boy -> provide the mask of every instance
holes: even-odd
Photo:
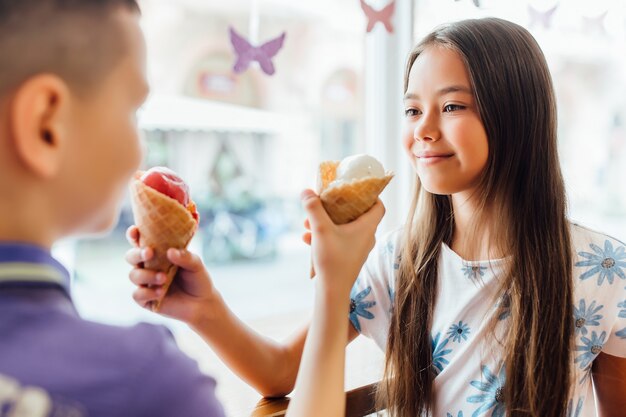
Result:
[[[0,196],[0,400],[0,415],[96,417],[125,416],[223,416],[223,412],[214,395],[215,382],[198,371],[197,365],[180,352],[165,328],[142,324],[127,329],[83,321],[78,315],[71,300],[69,273],[50,256],[50,247],[61,237],[76,233],[98,233],[108,230],[117,221],[119,203],[131,176],[142,158],[134,114],[148,93],[145,71],[145,45],[139,25],[139,10],[136,0],[0,0]]]

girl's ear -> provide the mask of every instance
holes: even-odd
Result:
[[[69,89],[65,82],[57,76],[49,74],[42,74],[28,80],[15,92],[9,108],[9,118],[10,137],[14,144],[18,156],[23,164],[32,174],[46,179],[54,177],[60,169],[67,128],[68,103],[70,94]]]

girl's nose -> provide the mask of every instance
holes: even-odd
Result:
[[[434,142],[440,140],[440,132],[436,124],[431,120],[427,118],[423,118],[417,122],[414,129],[413,138],[416,142],[421,141],[430,142]]]

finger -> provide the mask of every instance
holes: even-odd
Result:
[[[179,250],[179,249],[170,248],[167,252],[167,256],[170,261],[174,264],[188,271],[193,272],[199,272],[203,270],[204,266],[200,258],[196,255],[184,249]]]
[[[376,203],[365,213],[355,220],[347,225],[348,228],[353,229],[360,229],[366,227],[376,229],[382,219],[384,215],[386,210],[381,200],[379,198]]]
[[[309,222],[312,230],[319,232],[333,224],[331,220],[323,207],[319,196],[311,190],[307,189],[302,192],[301,199],[303,207],[307,213]]]
[[[163,285],[166,281],[167,278],[165,273],[148,270],[139,268],[135,268],[129,273],[129,277],[132,283],[138,286],[146,286],[157,287]]]
[[[153,258],[154,254],[154,250],[151,248],[132,248],[126,252],[125,259],[128,263],[134,266],[138,266],[147,261]]]
[[[310,222],[309,221],[307,217],[304,222],[304,226],[307,230],[311,230]]]
[[[138,247],[139,245],[139,239],[140,235],[138,227],[134,225],[132,225],[127,229],[126,233],[126,237],[129,243],[133,246]]]
[[[311,245],[311,233],[309,232],[305,233],[304,233],[302,237],[303,242],[307,244],[307,245]]]
[[[141,287],[134,291],[132,296],[136,303],[145,308],[151,308],[148,304],[152,302],[157,301],[162,298],[164,292],[164,288],[155,288]]]
[[[383,203],[380,199],[377,199],[376,203],[375,204],[370,210],[371,211],[373,216],[376,223],[380,223],[386,213],[386,208]]]

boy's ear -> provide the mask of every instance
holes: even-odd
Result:
[[[34,174],[43,178],[51,178],[59,171],[61,161],[67,121],[66,116],[70,93],[65,81],[54,75],[43,74],[33,77],[24,83],[15,93],[10,106],[10,120],[11,134],[17,153],[25,167]]]

